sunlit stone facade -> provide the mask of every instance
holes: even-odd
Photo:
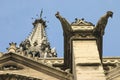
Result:
[[[46,25],[45,21],[41,18],[40,19],[36,19],[33,24],[33,29],[29,36],[24,40],[20,43],[18,47],[17,48],[16,43],[12,42],[8,45],[11,45],[7,48],[7,52],[5,53],[0,52],[0,80],[120,80],[120,74],[119,76],[120,70],[120,57],[103,57],[102,54],[102,50],[103,28],[98,29],[96,29],[100,27],[100,25],[96,26],[94,25],[90,22],[88,22],[83,19],[75,19],[75,22],[70,23],[57,12],[55,16],[58,18],[62,25],[64,37],[64,57],[62,58],[57,57],[57,53],[55,49],[56,48],[51,48],[50,43],[47,38],[45,29]],[[108,19],[108,17],[106,17],[107,13],[104,18]]]

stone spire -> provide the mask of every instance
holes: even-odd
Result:
[[[46,26],[45,22],[42,18],[40,19],[36,19],[33,24],[34,26],[32,31],[29,37],[28,38],[28,39],[30,42],[32,46],[34,42],[37,42],[40,47],[41,44],[43,39],[46,39],[47,41],[46,32],[45,30]]]
[[[48,41],[45,28],[46,28],[46,21],[43,20],[41,16],[42,16],[42,12],[41,10],[40,18],[35,20],[33,23],[33,27],[34,25],[32,32],[31,33],[26,40],[21,43],[20,46],[22,49],[22,50],[27,52],[28,53],[32,54],[33,57],[37,56],[40,57],[45,57],[43,58],[50,57],[56,57],[57,55],[55,51],[55,49],[53,53],[53,49],[51,49],[49,41]]]

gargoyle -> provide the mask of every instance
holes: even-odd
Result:
[[[98,22],[94,31],[94,32],[98,32],[101,36],[104,35],[104,31],[108,21],[108,18],[111,17],[112,19],[113,13],[112,11],[107,11],[107,13],[103,16],[102,16]]]
[[[72,31],[71,25],[69,24],[67,20],[60,15],[58,11],[55,15],[57,19],[58,18],[59,19],[62,25],[63,31],[65,33],[70,33],[68,32]]]

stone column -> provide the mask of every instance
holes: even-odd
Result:
[[[74,80],[106,80],[105,77],[105,76],[101,60],[101,57],[102,53],[100,53],[99,49],[101,48],[98,46],[102,46],[101,43],[102,41],[99,40],[103,40],[99,38],[101,37],[95,35],[93,31],[95,27],[90,23],[83,20],[78,20],[80,21],[77,21],[71,25],[72,29],[73,29],[72,36],[70,38],[70,49],[71,47],[70,51],[72,58],[72,67],[71,67],[73,75],[74,75]],[[98,42],[100,41],[100,43]]]
[[[94,32],[95,28],[95,27],[92,23],[84,21],[84,19],[76,19],[74,20],[76,21],[71,24],[68,23],[67,20],[60,15],[58,11],[56,14],[56,16],[60,21],[62,25],[64,37],[64,45],[65,49],[64,54],[64,65],[65,69],[69,70],[74,76],[74,79],[72,80],[106,80],[102,64],[102,36],[98,34],[95,30]]]
[[[73,72],[75,79],[73,80],[81,80],[79,79],[84,80],[105,80],[105,77],[103,68],[100,58],[99,53],[97,48],[96,39],[87,39],[81,40],[83,39],[79,39],[77,40],[73,40],[71,41],[72,43],[71,42],[72,46],[72,55],[73,61],[72,59],[73,63],[73,67],[72,74]]]

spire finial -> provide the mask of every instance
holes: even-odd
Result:
[[[43,7],[41,10],[40,17],[41,20],[43,12]]]

